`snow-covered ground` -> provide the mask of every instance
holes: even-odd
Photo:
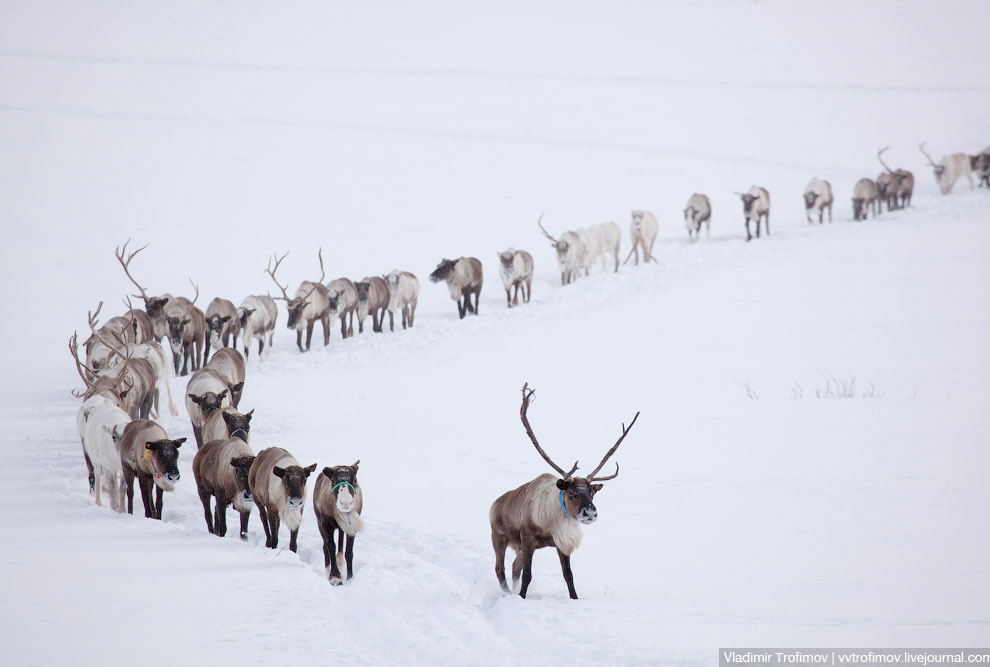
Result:
[[[990,637],[986,474],[990,361],[990,193],[961,182],[952,196],[940,196],[916,144],[925,139],[936,156],[990,144],[990,77],[982,58],[990,10],[986,3],[586,2],[366,2],[347,7],[314,2],[125,2],[0,4],[0,267],[4,297],[0,503],[8,534],[0,551],[0,664],[206,664],[272,661],[299,664],[712,664],[719,646],[978,646]],[[421,277],[421,297],[414,330],[362,335],[299,355],[282,311],[272,357],[250,363],[242,407],[255,409],[252,446],[286,446],[304,465],[360,462],[367,530],[355,543],[356,578],[340,589],[326,584],[315,517],[307,506],[298,553],[267,550],[256,514],[248,543],[207,535],[190,468],[194,447],[186,414],[161,420],[172,437],[184,436],[179,489],[166,497],[163,523],[93,506],[75,430],[75,373],[64,342],[101,299],[112,313],[130,287],[111,252],[128,237],[148,247],[133,271],[154,292],[186,293],[191,275],[208,299],[268,292],[267,256],[290,249],[283,276],[293,284],[314,277],[321,245],[329,274],[359,278],[402,267]],[[570,601],[552,550],[537,552],[530,598],[501,595],[494,576],[487,513],[492,499],[547,470],[518,423],[519,389],[526,380],[539,392],[530,414],[536,434],[555,459],[593,467],[637,409],[643,414],[616,456],[623,470],[596,498],[599,516],[572,559],[580,601]],[[660,218],[659,266],[627,267],[561,288],[537,215],[553,233],[614,218],[627,232],[630,208],[649,208]],[[914,170],[918,183],[913,209],[853,224],[848,199],[855,180],[877,174],[876,149],[889,143],[888,162]],[[460,322],[445,289],[424,279],[441,257],[479,256],[487,274],[480,315]],[[511,245],[532,251],[538,268],[531,304],[507,310],[494,253]],[[771,237],[745,244],[737,191],[758,183],[772,192]],[[833,224],[806,225],[800,190],[815,175],[831,180],[837,197]],[[694,191],[709,193],[714,207],[712,240],[689,244],[679,216]],[[831,380],[854,388],[855,399],[824,398]]]

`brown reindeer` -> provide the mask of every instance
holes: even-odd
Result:
[[[205,313],[206,334],[204,345],[204,360],[209,358],[211,346],[220,349],[231,346],[236,349],[237,341],[241,326],[240,317],[236,308],[231,301],[217,297],[210,302]]]
[[[279,259],[276,254],[270,259],[266,272],[280,289],[283,296],[274,298],[286,301],[288,317],[287,328],[297,332],[297,346],[301,353],[310,350],[314,326],[317,321],[322,322],[324,337],[324,346],[328,345],[330,336],[330,298],[326,287],[321,283],[326,274],[323,270],[322,249],[320,249],[319,258],[321,269],[320,281],[303,281],[297,289],[295,297],[290,299],[287,294],[287,287],[279,283],[275,275],[279,266],[288,254],[288,251]],[[306,334],[306,345],[304,349],[302,342],[304,329]],[[276,261],[273,268],[271,260]]]
[[[203,443],[207,442],[235,437],[240,439],[246,443],[250,442],[250,424],[254,410],[245,413],[241,413],[230,407],[225,407],[210,412],[202,427],[201,436]]]
[[[359,324],[359,333],[363,333],[363,323],[369,313],[372,318],[372,331],[380,333],[383,331],[384,316],[389,304],[390,296],[388,285],[382,277],[372,276],[355,283],[357,294],[356,316]]]
[[[580,525],[593,523],[597,517],[597,510],[592,499],[603,485],[598,482],[614,479],[618,474],[618,464],[613,475],[602,477],[594,477],[615,452],[638,418],[638,411],[628,428],[623,424],[620,437],[592,472],[587,477],[572,477],[578,466],[577,460],[569,471],[565,471],[551,460],[538,442],[528,421],[527,412],[534,390],[528,390],[528,384],[523,386],[520,416],[527,434],[538,452],[560,477],[545,474],[499,497],[491,506],[490,515],[496,574],[501,588],[508,593],[504,564],[506,548],[511,546],[517,554],[512,567],[513,585],[523,576],[519,595],[525,599],[532,576],[532,561],[535,550],[551,546],[556,548],[570,597],[577,600],[570,563],[570,556],[580,543],[582,536]]]
[[[318,464],[314,464],[303,468],[290,453],[280,447],[270,447],[259,452],[250,468],[249,485],[266,534],[266,547],[277,548],[280,523],[284,523],[290,532],[290,551],[297,552],[297,535],[301,523],[306,494],[306,481]]]
[[[363,494],[357,480],[357,474],[360,460],[349,466],[325,467],[315,483],[313,504],[319,528],[324,544],[325,567],[330,585],[342,585],[339,561],[343,555],[345,561],[348,581],[353,577],[353,547],[356,534],[364,528],[361,513],[363,505]],[[336,547],[334,541],[334,531],[338,531],[338,539]]]
[[[213,369],[205,368],[195,372],[187,384],[185,405],[192,425],[197,446],[201,446],[204,441],[202,437],[203,429],[207,418],[213,412],[231,406],[230,393],[230,386],[222,376]]]
[[[123,246],[115,248],[115,256],[122,267],[127,277],[138,289],[140,293],[132,296],[141,298],[145,304],[145,310],[153,325],[153,336],[155,341],[159,342],[168,335],[168,329],[166,321],[166,309],[170,306],[182,306],[193,305],[196,299],[190,300],[184,297],[174,297],[167,293],[156,297],[149,296],[145,288],[134,278],[129,269],[131,263],[135,256],[148,247],[146,245],[130,253],[125,260],[125,256],[130,239]],[[198,287],[196,293],[198,298]]]
[[[890,146],[879,149],[877,155],[878,159],[887,172],[896,179],[896,190],[894,194],[894,200],[895,208],[903,208],[909,206],[911,198],[913,194],[914,178],[912,172],[900,168],[893,170],[883,161],[882,155]]]
[[[133,515],[134,478],[138,478],[146,517],[160,520],[162,515],[164,491],[173,491],[180,474],[177,465],[179,447],[187,438],[169,439],[164,429],[155,422],[145,418],[130,422],[125,428],[121,445],[121,460],[127,499],[127,512]],[[152,499],[153,486],[158,497]]]
[[[240,538],[245,541],[248,536],[248,526],[251,509],[254,504],[248,482],[249,472],[255,457],[249,446],[238,437],[208,441],[197,452],[193,461],[193,470],[199,496],[203,505],[208,532],[222,537],[226,534],[226,510],[232,503],[240,515]],[[215,508],[211,517],[211,498],[215,499]]]

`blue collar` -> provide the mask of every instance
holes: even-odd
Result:
[[[566,517],[570,517],[563,500],[563,490],[560,490],[558,498],[561,507]]]

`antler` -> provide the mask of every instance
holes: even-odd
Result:
[[[325,273],[324,266],[322,258],[322,248],[321,246],[318,253],[318,257],[321,270],[321,276],[319,282],[322,284],[325,278]]]
[[[96,374],[78,358],[78,335],[75,331],[68,341],[69,350],[74,359],[77,371],[88,390],[92,385],[91,377]],[[86,393],[80,394],[73,390],[71,393],[75,396],[80,397]]]
[[[140,290],[141,294],[134,296],[139,296],[146,301],[149,299],[145,290],[134,278],[129,271],[129,266],[134,257],[140,252],[148,247],[148,244],[130,253],[125,262],[124,257],[130,240],[129,238],[122,248],[118,247],[115,250],[115,256],[122,266],[125,273],[134,285]]]
[[[932,159],[929,153],[925,149],[924,147],[927,142],[922,142],[918,147],[928,160],[929,164],[934,167],[938,166]]]
[[[608,460],[615,452],[635,423],[640,413],[638,411],[628,428],[622,423],[622,432],[619,438],[607,453],[598,465],[587,477],[589,482],[600,481],[605,481],[613,479],[618,476],[619,468],[618,464],[616,464],[616,471],[613,475],[602,477],[595,477],[595,475],[605,464]]]
[[[278,256],[275,254],[270,258],[268,266],[265,271],[280,289],[283,295],[282,297],[274,297],[276,298],[280,298],[286,301],[290,301],[286,291],[286,287],[283,286],[276,280],[275,273],[282,262],[288,254],[288,250],[281,258],[275,258]],[[276,259],[274,268],[272,268],[271,263],[273,259]]]
[[[578,463],[576,460],[570,471],[566,472],[556,464],[549,457],[539,444],[532,430],[527,417],[527,412],[531,398],[536,390],[528,390],[528,382],[522,387],[522,403],[520,411],[521,419],[527,434],[537,450],[547,463],[561,475],[563,479],[567,479],[578,469]]]
[[[194,287],[195,295],[191,302],[193,306],[198,299],[199,293],[199,289],[197,284],[192,281],[191,277],[187,277],[190,283]]]
[[[546,237],[556,246],[558,243],[557,239],[550,235],[545,228],[541,225],[542,218],[546,211],[542,211],[538,219],[538,225],[541,230]]]
[[[116,342],[117,347],[103,336],[97,326],[98,321],[97,317],[102,307],[103,303],[101,300],[95,312],[88,312],[88,324],[93,336],[110,350],[111,353],[121,358],[126,364],[127,358],[120,350],[127,351],[128,345],[126,338],[119,335],[116,331],[110,330],[109,334]],[[130,320],[126,327],[133,327],[134,321],[133,309],[131,309],[130,316]]]
[[[882,153],[889,149],[889,146],[886,146],[878,151],[877,156],[881,164],[891,175],[895,175],[895,172],[883,161],[882,157]]]

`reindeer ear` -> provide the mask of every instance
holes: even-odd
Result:
[[[176,439],[172,441],[173,445],[177,448],[178,448],[188,439],[185,437],[181,437],[183,438]]]
[[[202,397],[190,393],[188,396],[195,404],[200,405],[202,402]]]
[[[592,484],[591,487],[592,491],[592,495],[593,495],[598,492],[603,488],[603,484]]]
[[[322,469],[322,474],[326,476],[328,478],[332,479],[332,472],[333,474],[332,468],[328,467],[324,467],[323,471]]]
[[[124,390],[120,392],[119,392],[118,396],[122,399],[125,398],[129,391],[130,390]]]
[[[306,473],[307,477],[316,470],[317,466],[317,464],[315,463],[311,465],[304,468],[303,471]]]
[[[169,299],[170,298],[167,297],[159,299],[160,303],[160,305],[164,306],[169,300]]]
[[[230,321],[231,317],[232,316],[225,316],[220,318],[220,322],[223,323]]]
[[[184,325],[189,324],[191,320],[188,318],[184,318],[183,320],[182,318],[181,324]]]
[[[149,441],[147,442],[146,443],[146,449],[149,450],[154,450],[155,446],[154,442]]]
[[[254,408],[247,413],[246,412],[245,416],[248,422],[250,422],[254,411]]]
[[[558,479],[556,483],[557,488],[561,490],[565,490],[569,488],[571,484],[570,480]]]
[[[243,390],[244,382],[240,382],[230,386],[231,391],[236,392]]]
[[[227,395],[229,390],[225,389],[217,395],[220,400],[221,398],[221,400]]]
[[[275,466],[272,471],[275,476],[281,478],[283,478],[285,473],[285,469],[277,466]]]
[[[357,471],[359,466],[360,460],[358,460],[351,466],[354,470],[356,474]]]

